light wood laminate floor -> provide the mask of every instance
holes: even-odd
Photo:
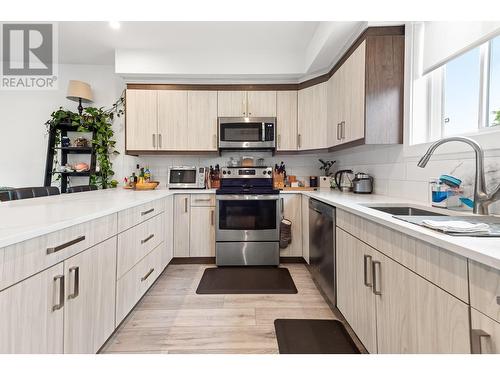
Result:
[[[281,318],[333,319],[335,316],[316,287],[305,264],[284,264],[289,270],[298,290],[298,294],[251,295],[196,295],[196,289],[205,268],[215,265],[169,265],[160,277],[102,349],[101,353],[209,353],[246,353],[250,354],[263,353],[279,353],[274,328],[274,319]]]

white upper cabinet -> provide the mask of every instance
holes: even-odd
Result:
[[[365,133],[364,129],[365,125],[365,68],[366,42],[363,42],[353,53],[344,64],[345,70],[345,74],[342,87],[345,93],[344,104],[344,121],[342,138],[343,142],[349,142],[364,138]]]
[[[189,150],[208,151],[217,151],[217,91],[203,91],[188,91],[187,100],[187,147]]]
[[[246,91],[218,91],[218,117],[242,117],[247,116]]]
[[[276,91],[218,91],[218,117],[276,117]]]
[[[277,95],[276,91],[247,91],[247,110],[248,116],[255,117],[276,117],[276,99]]]
[[[298,129],[297,126],[297,108],[298,102],[297,95],[297,91],[294,90],[290,91],[278,91],[276,94],[276,106],[277,128],[277,151],[297,150]]]
[[[187,149],[188,145],[187,116],[187,105],[188,99],[187,91],[175,90],[160,90],[158,93],[158,150],[183,150]]]
[[[322,149],[327,147],[327,81],[319,84],[300,90],[298,94],[298,150],[304,150]]]
[[[157,90],[138,90],[128,89],[126,92],[126,150],[156,150],[158,143],[157,137],[158,121],[158,115]]]
[[[366,45],[364,41],[349,57],[330,78],[328,82],[328,106],[327,110],[328,124],[328,147],[330,147],[364,138],[365,133],[364,129],[365,125],[365,61]]]

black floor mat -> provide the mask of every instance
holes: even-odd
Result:
[[[274,323],[280,354],[359,354],[360,352],[350,337],[343,324],[337,320],[321,320],[299,319],[276,319]]]
[[[297,290],[289,272],[287,268],[269,267],[219,267],[215,268],[206,268],[196,291],[197,294],[296,294]]]

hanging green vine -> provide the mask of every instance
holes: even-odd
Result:
[[[60,124],[66,124],[74,126],[76,131],[83,132],[89,132],[96,133],[92,143],[95,150],[98,170],[90,176],[90,183],[104,189],[117,186],[117,181],[113,179],[114,173],[110,156],[120,154],[115,149],[116,141],[113,140],[114,132],[112,128],[112,123],[114,116],[121,117],[124,113],[123,109],[124,99],[124,94],[108,109],[91,107],[84,108],[82,115],[60,108],[52,113],[50,118],[45,124],[49,133]],[[55,153],[52,173],[56,181],[60,179],[60,174],[56,173],[59,165],[58,154]],[[56,147],[60,147],[61,137],[60,131],[56,130]]]

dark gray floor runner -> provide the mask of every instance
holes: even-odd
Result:
[[[360,353],[343,324],[337,320],[321,320],[299,319],[276,319],[274,323],[280,354],[358,354]]]
[[[197,294],[296,294],[297,290],[289,272],[287,268],[269,267],[255,267],[228,267],[206,268],[196,291]]]

